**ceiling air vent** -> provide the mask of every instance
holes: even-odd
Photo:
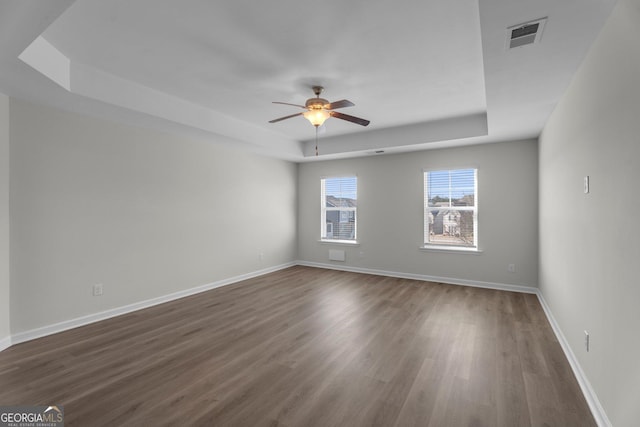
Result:
[[[539,42],[541,38],[542,34],[547,19],[546,17],[540,19],[512,26],[507,29],[507,36],[506,45],[507,49],[511,49]]]

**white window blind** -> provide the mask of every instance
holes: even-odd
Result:
[[[357,228],[357,177],[352,176],[348,177],[328,178],[321,179],[321,239],[335,241],[355,241]]]
[[[459,169],[455,170],[424,171],[424,246],[445,246],[477,248],[477,169]]]

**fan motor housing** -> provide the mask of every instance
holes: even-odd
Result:
[[[306,101],[305,106],[305,107],[309,108],[316,109],[324,108],[324,106],[329,104],[329,101],[325,99],[321,98],[317,97],[319,98],[311,98]]]

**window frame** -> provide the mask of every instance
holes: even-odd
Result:
[[[458,167],[456,168],[443,168],[423,169],[423,243],[420,249],[440,251],[463,252],[482,252],[479,245],[479,237],[478,232],[479,224],[478,219],[479,215],[478,202],[478,167]],[[428,207],[429,196],[428,191],[428,174],[432,172],[446,172],[459,171],[462,170],[474,170],[474,206],[449,206],[444,209],[451,211],[464,212],[473,212],[473,245],[449,244],[438,242],[430,242],[429,221],[429,212],[432,210],[444,210],[441,208]],[[451,195],[449,200],[451,201]]]
[[[357,205],[358,197],[358,178],[355,174],[353,175],[326,176],[321,177],[320,206],[321,206],[320,223],[320,242],[325,243],[350,244],[358,244],[358,229],[358,209]],[[346,179],[351,178],[355,179],[356,207],[326,207],[326,180],[339,179]],[[353,239],[339,239],[327,238],[326,222],[327,212],[353,212],[353,223],[354,221]]]

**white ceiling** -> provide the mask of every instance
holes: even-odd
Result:
[[[313,95],[310,85],[324,85],[323,97],[332,101],[347,98],[357,105],[341,111],[372,121],[367,128],[333,118],[327,121],[320,140],[320,159],[367,155],[378,149],[393,152],[528,138],[537,136],[613,7],[615,0],[493,0],[403,1],[358,0],[344,1],[274,0],[266,2],[243,0],[76,0],[4,0],[0,2],[0,91],[8,95],[88,114],[174,132],[189,133],[294,161],[314,160],[314,129],[302,116],[272,124],[268,120],[299,112],[295,107],[272,104],[273,100],[300,104]],[[543,17],[549,17],[540,43],[506,51],[506,27]]]

